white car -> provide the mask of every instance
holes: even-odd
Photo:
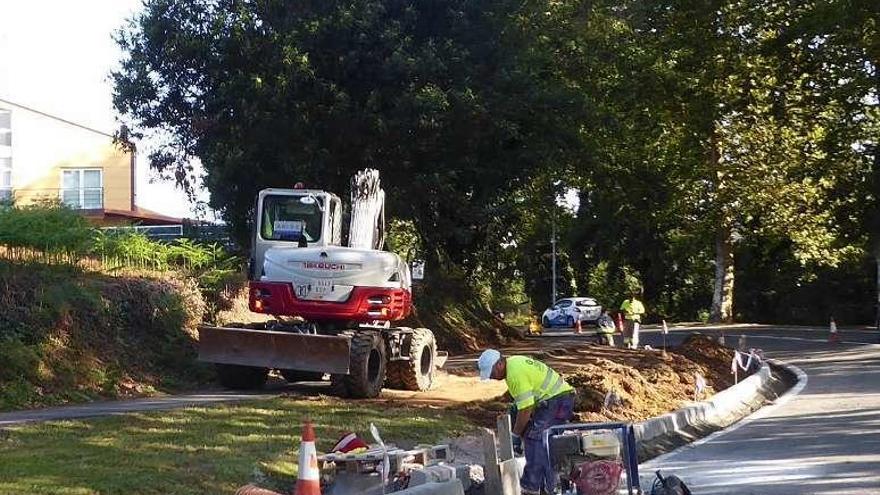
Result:
[[[585,323],[596,323],[602,312],[602,308],[595,299],[587,297],[572,297],[558,300],[553,306],[545,310],[542,316],[542,325],[547,328],[552,327],[574,327],[576,321],[580,320],[582,324]]]

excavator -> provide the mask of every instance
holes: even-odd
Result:
[[[293,189],[263,189],[257,196],[249,268],[249,310],[275,317],[263,325],[240,327],[200,326],[199,331],[199,360],[215,363],[220,384],[233,389],[261,388],[266,383],[270,370],[277,370],[289,382],[320,380],[329,373],[332,394],[356,398],[376,398],[384,387],[412,390],[428,390],[435,384],[436,370],[444,365],[448,354],[437,351],[435,336],[430,329],[393,326],[413,311],[411,267],[397,254],[383,250],[386,232],[384,198],[377,170],[365,169],[351,178],[351,203],[347,245],[343,245],[343,203],[337,195],[322,190],[308,189],[298,182]]]

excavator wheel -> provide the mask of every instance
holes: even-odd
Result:
[[[341,397],[347,397],[350,395],[348,387],[346,380],[347,376],[345,375],[331,375],[330,380],[330,395]]]
[[[351,342],[350,370],[348,375],[331,379],[331,389],[342,392],[342,383],[345,387],[344,395],[354,398],[373,398],[379,395],[384,385],[386,374],[387,353],[385,343],[380,332],[370,331],[358,331],[353,334]]]
[[[262,388],[266,383],[268,376],[268,369],[264,368],[224,364],[216,364],[216,370],[219,382],[225,388],[242,390],[257,389]]]
[[[405,390],[420,391],[427,391],[433,386],[435,378],[435,370],[436,344],[433,333],[429,329],[418,328],[413,331],[410,344],[410,353],[411,359],[407,361],[396,361],[389,363],[387,380],[391,387]]]
[[[314,381],[321,381],[324,374],[320,372],[315,372],[298,370],[288,369],[281,369],[280,372],[284,379],[291,383],[295,382]]]

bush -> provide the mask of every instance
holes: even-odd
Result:
[[[39,205],[22,207],[0,208],[0,246],[5,246],[10,249],[13,258],[28,259],[37,258],[46,261],[72,261],[88,251],[94,231],[83,217],[71,209],[58,205]]]
[[[91,254],[101,260],[102,264],[110,269],[127,268],[136,268],[162,270],[178,268],[193,271],[232,270],[241,265],[240,259],[226,252],[224,248],[218,244],[201,244],[185,238],[177,239],[169,243],[165,243],[152,240],[142,233],[135,231],[108,232],[99,230],[95,233],[92,241]]]

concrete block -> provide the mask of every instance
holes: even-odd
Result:
[[[696,424],[717,422],[728,416],[734,411],[755,398],[763,387],[768,383],[771,377],[769,366],[765,364],[760,370],[737,384],[716,394],[706,402],[701,402],[634,425],[635,434],[637,442],[649,441],[664,434],[677,432],[687,426]]]
[[[525,458],[515,458],[499,463],[501,490],[500,495],[521,495],[520,481],[524,464],[521,460]]]
[[[442,464],[437,464],[420,469],[414,470],[410,473],[410,486],[415,486],[427,483],[438,482],[444,482],[458,479],[457,473],[457,469],[453,466]]]
[[[464,495],[464,490],[461,483],[458,479],[440,483],[428,483],[412,487],[412,486],[404,490],[394,493],[401,495]]]
[[[474,484],[482,484],[484,481],[484,471],[483,466],[471,464],[452,464],[435,464],[422,469],[415,470],[410,473],[410,479],[409,486],[417,486],[425,483],[450,481],[456,479],[460,481],[465,492]]]

